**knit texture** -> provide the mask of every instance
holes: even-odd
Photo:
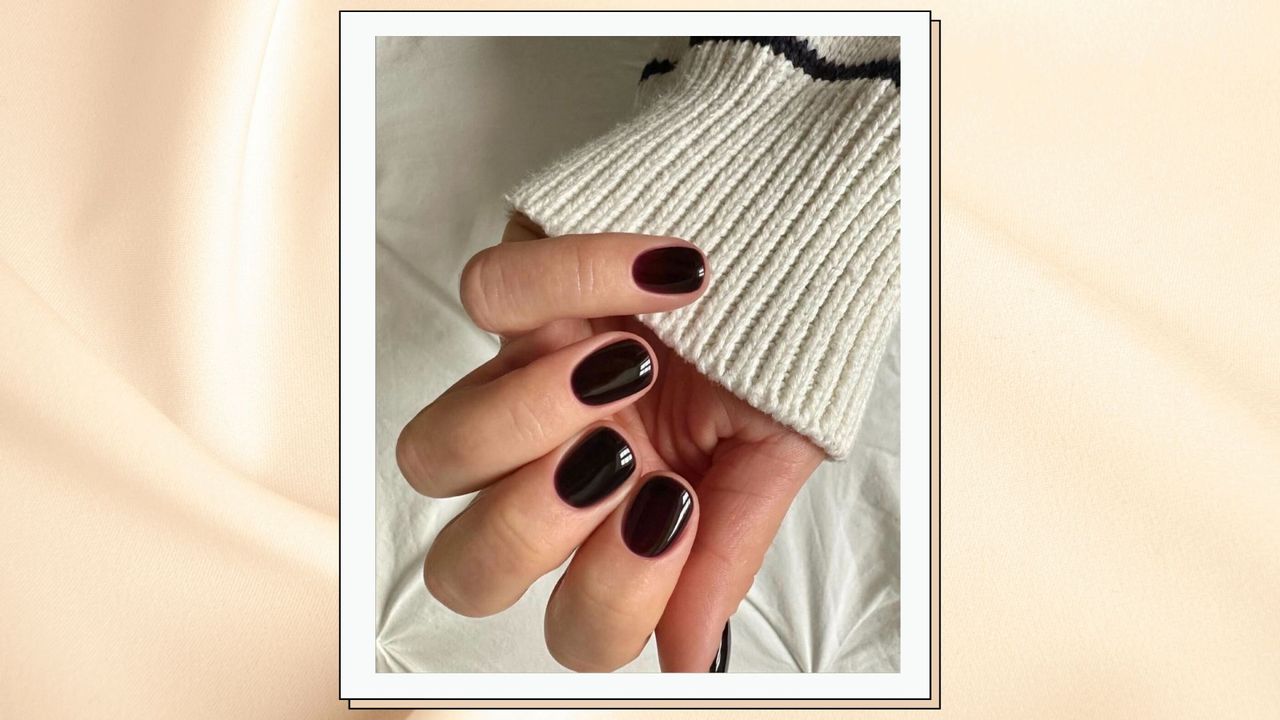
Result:
[[[507,197],[512,210],[523,212],[552,236],[612,231],[685,238],[706,251],[714,279],[704,297],[680,310],[639,317],[660,339],[711,379],[755,407],[810,438],[835,459],[847,455],[857,431],[875,374],[899,310],[899,95],[896,83],[897,38],[788,38],[796,46],[725,39],[665,42],[640,87],[635,117],[529,178]],[[892,63],[893,78],[816,79],[857,75],[846,64],[882,61]]]

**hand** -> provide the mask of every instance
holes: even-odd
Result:
[[[728,393],[670,351],[634,315],[672,310],[695,301],[712,281],[701,252],[681,240],[626,234],[580,235],[546,239],[539,229],[518,215],[507,227],[502,243],[474,256],[463,271],[460,298],[475,324],[504,338],[500,353],[447,390],[406,425],[397,442],[397,459],[404,476],[417,491],[436,498],[480,491],[470,506],[443,528],[427,555],[423,573],[428,590],[445,606],[466,616],[487,616],[508,608],[538,579],[577,552],[548,601],[544,630],[547,647],[558,663],[577,671],[613,671],[636,658],[655,629],[661,666],[667,672],[706,672],[716,655],[725,623],[745,595],[794,496],[825,455],[816,445]]]

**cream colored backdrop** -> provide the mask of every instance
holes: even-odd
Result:
[[[331,717],[345,713],[336,698],[337,298],[337,7],[328,3],[5,3],[0,65],[0,543],[0,693],[4,717]],[[1280,316],[1280,71],[1274,47],[1274,3],[1137,6],[947,3],[933,8],[943,21],[943,716],[948,717],[1274,717],[1280,702]]]

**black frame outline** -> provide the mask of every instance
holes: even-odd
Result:
[[[676,711],[677,710],[742,710],[742,711],[768,712],[789,710],[861,710],[934,711],[942,709],[942,424],[941,377],[942,376],[942,220],[941,175],[942,175],[941,150],[942,125],[942,44],[941,20],[934,18],[932,10],[910,9],[890,10],[887,12],[926,13],[930,29],[929,69],[932,85],[939,87],[936,99],[938,123],[933,127],[935,94],[929,93],[930,145],[928,171],[930,196],[935,185],[939,188],[936,227],[938,239],[939,267],[938,270],[937,301],[938,338],[938,452],[936,458],[931,458],[930,485],[933,477],[932,464],[937,463],[938,538],[933,537],[933,493],[930,491],[927,505],[930,531],[929,543],[931,551],[936,545],[937,556],[931,555],[930,571],[928,575],[928,595],[931,603],[933,593],[933,562],[937,562],[938,624],[937,648],[938,648],[936,696],[931,685],[929,698],[777,698],[777,700],[795,699],[804,701],[929,701],[935,704],[923,707],[863,706],[632,706],[632,707],[577,705],[576,706],[530,705],[486,708],[472,705],[380,706],[376,708],[353,708],[350,702],[365,700],[372,702],[421,701],[421,702],[484,702],[483,698],[395,698],[393,701],[372,698],[349,698],[341,695],[342,658],[342,553],[341,553],[341,352],[339,352],[338,373],[339,373],[338,465],[338,700],[346,702],[348,710],[547,710],[547,709]],[[615,12],[698,12],[697,8],[683,10],[459,10],[459,9],[425,9],[425,10],[338,10],[338,248],[339,248],[338,298],[340,310],[342,294],[341,249],[342,248],[342,109],[341,57],[342,49],[341,15],[350,14],[422,12],[422,13],[491,12],[545,12],[546,14],[563,12],[615,13]],[[556,701],[591,702],[629,702],[630,701],[669,700],[674,703],[688,698],[493,698],[496,702],[519,702],[525,700],[545,703]],[[750,10],[750,12],[841,12],[841,13],[886,12],[885,10]],[[700,701],[769,701],[770,698],[697,698]],[[931,354],[933,345],[934,304],[932,296],[928,312]],[[929,666],[931,669],[934,663],[932,613],[929,624]],[[932,362],[929,375],[929,403],[932,404],[935,388]],[[933,294],[933,267],[932,251],[929,253],[930,293]],[[934,213],[929,214],[929,235],[931,241],[935,229]],[[930,447],[932,447],[935,431],[930,406]],[[938,42],[935,50],[932,42],[933,25],[938,27]],[[937,82],[933,81],[934,53],[937,52]],[[338,345],[342,343],[341,312],[339,311]],[[935,179],[933,159],[936,153],[939,162]]]

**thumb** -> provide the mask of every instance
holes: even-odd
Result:
[[[823,452],[803,437],[788,431],[752,443],[730,441],[718,448],[710,469],[696,488],[701,513],[696,540],[656,631],[660,663],[664,672],[707,672],[717,654],[724,626],[748,591],[779,526],[798,491],[824,457]]]

